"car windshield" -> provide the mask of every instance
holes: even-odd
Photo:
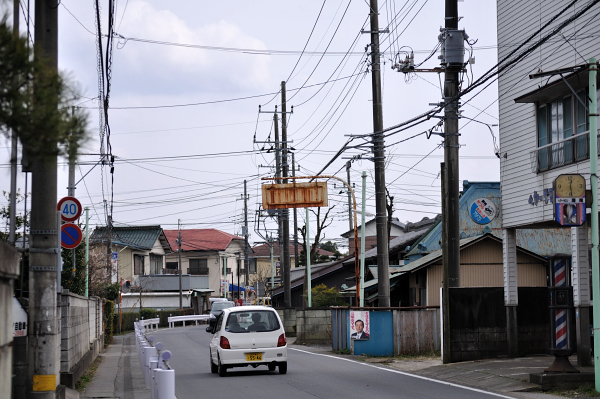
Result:
[[[229,332],[239,333],[258,332],[265,332],[274,331],[280,329],[280,325],[277,316],[273,311],[267,310],[254,310],[252,311],[248,311],[232,312],[228,317],[225,329]]]
[[[231,302],[227,302],[223,301],[224,302],[217,302],[213,303],[212,308],[213,312],[215,310],[221,310],[232,307],[235,305]]]

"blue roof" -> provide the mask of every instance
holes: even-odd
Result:
[[[460,239],[478,236],[485,233],[490,233],[502,240],[502,232],[501,191],[499,182],[475,182],[463,181],[463,192],[459,200]],[[560,253],[571,253],[570,229],[556,228],[548,229],[517,229],[517,246],[542,256],[550,256]],[[411,247],[407,254],[407,258],[409,262],[416,260],[441,248],[442,227],[440,221],[434,228]],[[470,215],[470,209],[473,202],[480,198],[487,198],[496,206],[496,216],[489,224],[477,224]]]

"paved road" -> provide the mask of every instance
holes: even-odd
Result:
[[[170,364],[176,371],[176,395],[178,399],[195,399],[199,397],[261,397],[264,393],[267,397],[292,399],[299,398],[382,398],[437,398],[451,399],[488,398],[510,398],[510,396],[491,393],[412,375],[383,366],[368,364],[325,354],[314,353],[304,350],[302,346],[291,346],[288,353],[288,374],[280,375],[277,371],[269,372],[266,367],[229,369],[227,378],[210,373],[208,353],[209,349],[210,334],[205,331],[205,326],[194,326],[161,331],[154,333],[157,342],[163,342],[165,350],[170,350],[173,356]]]

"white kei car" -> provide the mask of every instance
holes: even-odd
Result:
[[[222,377],[226,376],[228,368],[265,365],[272,372],[278,366],[280,374],[287,374],[287,343],[282,321],[276,311],[272,308],[264,306],[240,306],[224,309],[218,318],[215,327],[207,327],[206,331],[213,333],[210,345],[210,357],[211,373],[218,373]]]

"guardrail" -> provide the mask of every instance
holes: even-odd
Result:
[[[135,323],[136,348],[142,369],[142,373],[144,377],[145,386],[151,390],[151,399],[176,399],[175,394],[175,371],[169,366],[168,361],[171,357],[171,353],[167,350],[163,351],[163,345],[159,341],[153,346],[154,337],[150,335],[147,338],[145,332],[145,323],[152,319],[146,320],[142,320]]]
[[[195,325],[198,325],[198,321],[210,320],[209,319],[209,315],[185,315],[183,316],[172,316],[168,318],[168,319],[169,328],[174,328],[174,323],[177,322],[183,322],[183,327],[185,327],[186,321],[195,321]]]
[[[160,322],[160,318],[156,318],[148,319],[144,320],[143,318],[137,323],[140,323],[142,328],[146,331],[150,330],[151,331],[157,331]]]

